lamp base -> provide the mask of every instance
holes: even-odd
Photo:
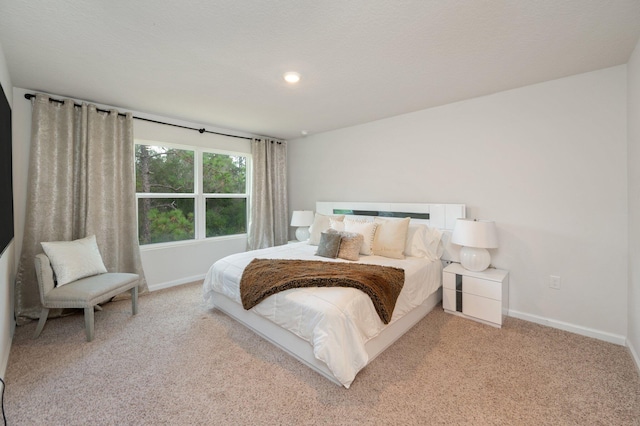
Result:
[[[483,271],[489,267],[491,259],[488,250],[484,248],[480,248],[470,247],[463,246],[460,251],[460,261],[462,266],[466,269],[472,271],[479,272]]]
[[[310,237],[309,227],[298,227],[295,232],[296,238],[299,241],[307,241]]]

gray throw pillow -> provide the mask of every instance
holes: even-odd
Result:
[[[338,234],[331,234],[324,232],[322,232],[316,255],[324,257],[333,258],[337,257],[340,246],[341,236]]]

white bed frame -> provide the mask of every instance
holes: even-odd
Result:
[[[230,316],[270,342],[296,358],[301,362],[338,385],[342,386],[325,364],[315,358],[312,345],[291,332],[260,316],[250,311],[245,310],[241,305],[221,294],[216,294],[213,304],[216,308]],[[429,219],[419,220],[444,230],[452,230],[456,219],[465,217],[465,204],[381,203],[321,202],[316,202],[316,212],[324,214],[333,214],[333,209],[429,214]],[[367,342],[365,347],[369,356],[369,363],[410,329],[433,309],[442,300],[442,289],[440,288],[422,304],[387,326],[378,335]]]

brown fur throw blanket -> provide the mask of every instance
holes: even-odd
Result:
[[[254,259],[244,270],[240,283],[240,292],[244,309],[250,309],[267,297],[284,290],[306,287],[350,287],[358,289],[366,293],[371,299],[379,316],[385,324],[389,323],[399,294],[404,284],[404,270],[397,268],[383,266],[353,263],[342,263],[304,260],[260,259]]]

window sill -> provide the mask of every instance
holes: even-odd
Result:
[[[170,242],[158,243],[144,245],[140,245],[140,251],[142,252],[158,250],[162,250],[170,248],[179,247],[198,245],[216,243],[214,242],[232,241],[244,239],[247,240],[247,233],[243,234],[238,234],[226,236],[212,237],[203,239],[193,240],[186,240]]]

